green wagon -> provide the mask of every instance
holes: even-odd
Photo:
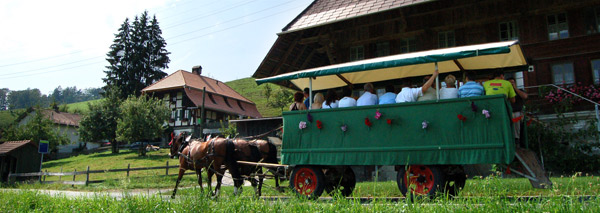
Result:
[[[511,108],[509,103],[503,95],[464,98],[344,108],[283,112],[283,123],[282,163],[294,167],[289,183],[298,194],[310,197],[319,197],[323,191],[340,190],[343,195],[351,194],[356,182],[355,176],[350,166],[361,165],[393,165],[398,172],[397,179],[399,188],[405,195],[412,193],[431,195],[442,192],[454,195],[464,186],[466,180],[463,165],[480,164],[510,164],[516,157],[523,161],[516,150],[513,133]],[[288,80],[299,88],[309,87],[313,90],[320,90],[348,85],[430,74],[436,68],[440,73],[459,71],[522,66],[526,64],[517,41],[512,41],[437,50],[379,58],[305,70],[257,80],[260,83]],[[526,172],[513,170],[537,182],[549,182],[530,165],[525,164]]]

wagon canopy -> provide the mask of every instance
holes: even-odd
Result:
[[[522,66],[527,64],[517,40],[491,43],[432,50],[382,57],[339,64],[315,68],[293,72],[255,80],[258,84],[288,80],[299,88],[307,88],[310,84],[310,78],[312,78],[312,90],[321,90],[340,87],[350,84],[357,84],[426,75],[433,73],[437,61],[439,73],[444,73],[465,70],[476,70]]]

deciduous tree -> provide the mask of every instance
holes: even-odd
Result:
[[[159,99],[143,95],[139,97],[131,96],[121,104],[120,110],[122,115],[117,124],[117,140],[130,142],[137,141],[151,140],[160,137],[166,127],[166,122],[170,115],[170,109]],[[139,152],[141,156],[145,155],[145,147],[141,146]]]

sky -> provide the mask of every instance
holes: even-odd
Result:
[[[75,86],[79,89],[102,87],[107,53],[119,28],[126,18],[132,20],[146,10],[152,15],[156,16],[167,44],[166,50],[171,51],[169,68],[164,70],[168,75],[180,69],[190,71],[193,66],[200,65],[204,68],[201,74],[225,82],[248,77],[254,73],[275,41],[278,33],[310,4],[313,0],[111,0],[93,1],[71,0],[0,0],[0,72],[0,88],[8,88],[12,90],[21,90],[37,88],[44,94],[50,94],[58,85],[63,88]]]

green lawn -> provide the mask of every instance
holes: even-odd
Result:
[[[272,117],[281,115],[281,109],[271,107],[267,106],[267,99],[263,93],[264,87],[268,84],[272,89],[272,94],[274,94],[278,91],[282,89],[287,89],[275,84],[269,83],[265,84],[257,85],[254,78],[249,77],[228,82],[225,83],[243,96],[247,98],[255,103],[259,111],[263,117]],[[284,111],[288,111],[287,107],[284,107]]]
[[[12,110],[0,111],[0,129],[6,128],[7,127],[13,123],[17,118],[18,114],[26,110],[24,109],[19,109],[15,110]]]
[[[89,111],[88,103],[95,103],[100,101],[103,99],[98,99],[96,100],[92,100],[88,101],[80,102],[75,103],[67,104],[69,113],[76,113],[81,114],[85,113]]]

